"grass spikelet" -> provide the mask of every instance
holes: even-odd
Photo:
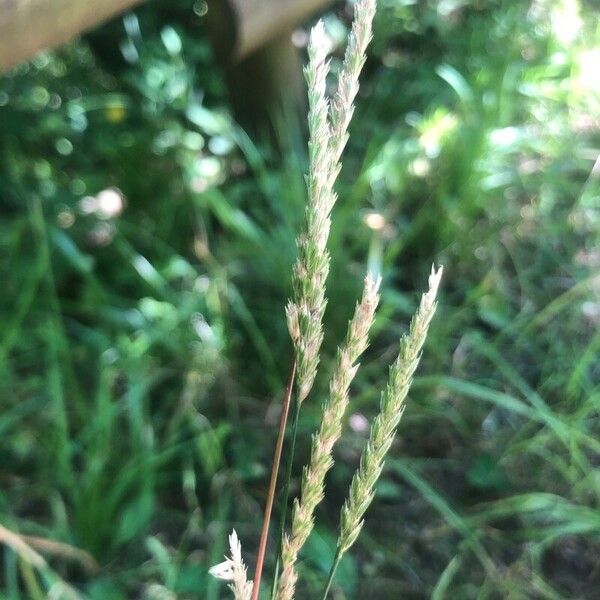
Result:
[[[362,528],[364,515],[374,496],[374,488],[383,468],[385,457],[393,441],[397,427],[404,411],[405,401],[421,356],[421,351],[426,338],[428,328],[436,308],[436,296],[442,274],[441,266],[437,271],[433,267],[429,278],[429,290],[422,296],[419,307],[410,324],[409,332],[401,338],[398,356],[390,369],[389,380],[381,399],[380,411],[372,424],[368,441],[360,460],[360,465],[352,480],[349,495],[341,511],[340,535],[338,539],[336,556],[325,592],[325,598],[340,560],[356,540]]]
[[[247,576],[247,571],[241,555],[241,544],[234,529],[229,537],[230,553],[230,557],[226,557],[225,561],[212,567],[209,572],[212,576],[225,581],[230,581],[229,587],[233,593],[234,600],[250,600],[253,587],[252,581],[248,581]]]
[[[320,349],[323,337],[322,320],[326,304],[325,295],[325,284],[329,271],[330,258],[326,246],[330,229],[330,213],[336,198],[333,188],[333,180],[330,174],[331,159],[329,146],[330,130],[328,119],[329,104],[326,95],[326,78],[329,68],[326,58],[328,46],[323,24],[319,22],[312,30],[308,49],[309,59],[305,72],[309,93],[309,171],[307,176],[308,202],[306,210],[306,229],[298,238],[299,255],[293,271],[294,300],[288,304],[286,311],[289,331],[294,344],[297,364],[297,400],[300,405],[310,392],[316,375]]]
[[[376,0],[357,0],[354,9],[354,18],[345,53],[343,64],[340,72],[337,89],[332,100],[330,108],[331,140],[331,153],[335,163],[339,163],[343,151],[348,139],[348,127],[354,111],[354,101],[359,89],[359,76],[366,58],[366,50],[372,37],[372,24],[376,8]]]
[[[305,73],[308,89],[309,111],[308,117],[309,133],[309,172],[307,176],[308,202],[306,213],[306,230],[298,238],[299,255],[293,271],[294,300],[289,303],[286,310],[289,330],[294,344],[297,364],[298,403],[301,404],[310,392],[316,375],[323,336],[322,319],[326,304],[325,284],[329,270],[329,255],[326,248],[331,225],[330,214],[337,198],[333,188],[341,167],[340,159],[348,138],[348,128],[354,109],[354,100],[358,91],[360,72],[365,61],[367,47],[372,35],[372,23],[376,5],[376,0],[359,0],[355,7],[355,15],[336,91],[330,106],[326,93],[326,78],[330,67],[326,61],[329,45],[323,24],[320,20],[311,31],[308,50],[309,60]]]
[[[313,528],[314,522],[314,511],[324,496],[324,483],[326,475],[333,464],[332,452],[334,445],[341,435],[343,417],[347,407],[349,387],[358,369],[357,361],[368,345],[368,335],[379,299],[378,292],[380,280],[367,275],[361,300],[357,305],[352,319],[349,323],[345,344],[338,349],[336,363],[330,383],[329,397],[323,408],[321,424],[317,433],[313,436],[311,454],[308,466],[304,469],[300,497],[295,500],[293,509],[291,534],[284,539],[282,551],[282,560],[283,568],[276,597],[281,600],[288,600],[293,598],[297,576],[295,566],[298,555]]]

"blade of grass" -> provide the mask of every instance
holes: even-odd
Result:
[[[449,504],[446,499],[404,462],[400,460],[393,460],[389,463],[391,468],[413,486],[431,506],[437,510],[447,523],[464,537],[465,541],[485,570],[490,579],[497,580],[498,574],[492,559],[479,540],[477,534],[467,521],[460,516]]]
[[[431,594],[431,600],[443,600],[453,579],[461,566],[462,559],[462,555],[455,555],[450,561],[445,568],[438,580]]]
[[[433,377],[421,377],[416,383],[416,387],[427,385],[438,385],[449,391],[477,400],[482,400],[493,404],[501,408],[515,413],[525,418],[547,426],[556,433],[565,436],[571,436],[587,445],[589,449],[595,452],[600,452],[600,441],[580,430],[556,416],[545,411],[539,411],[520,400],[509,394],[488,388],[480,384],[465,381],[457,378],[431,376]]]

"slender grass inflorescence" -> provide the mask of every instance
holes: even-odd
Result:
[[[316,375],[321,344],[323,339],[322,320],[326,304],[325,285],[329,270],[330,257],[326,247],[330,229],[330,213],[336,199],[329,168],[331,161],[329,146],[330,130],[328,119],[329,104],[326,95],[326,78],[329,68],[326,58],[328,46],[323,24],[319,22],[312,30],[308,50],[309,62],[305,72],[309,93],[309,172],[307,176],[308,200],[306,211],[306,229],[298,238],[299,255],[293,270],[294,300],[289,303],[286,309],[288,326],[295,350],[297,365],[297,401],[300,405],[310,392]]]
[[[354,111],[354,101],[359,89],[359,76],[366,58],[366,50],[372,37],[372,25],[376,7],[376,0],[357,0],[354,10],[355,14],[338,82],[338,86],[331,103],[330,110],[331,138],[331,154],[337,169],[339,170],[339,162],[348,139],[348,127]]]
[[[398,357],[390,368],[389,380],[381,399],[380,411],[371,427],[369,439],[360,459],[360,465],[352,480],[349,495],[341,511],[341,522],[335,561],[330,574],[328,588],[341,558],[357,539],[363,524],[363,517],[374,496],[374,489],[383,467],[385,457],[393,441],[397,427],[404,411],[406,398],[418,365],[430,322],[436,310],[436,296],[443,270],[441,266],[437,271],[433,267],[429,279],[429,289],[422,297],[419,307],[410,324],[409,332],[401,338]]]
[[[225,561],[216,565],[210,569],[209,573],[216,578],[232,582],[228,585],[234,596],[234,600],[250,600],[253,586],[252,581],[248,581],[246,567],[242,559],[241,552],[241,545],[234,529],[229,537],[230,551],[231,557],[226,557]]]
[[[293,509],[291,534],[284,539],[282,551],[282,562],[283,568],[276,595],[277,600],[290,600],[293,596],[297,577],[295,565],[300,550],[306,541],[314,526],[314,511],[323,498],[325,476],[333,464],[332,451],[334,445],[341,435],[343,417],[347,407],[349,387],[359,367],[356,362],[368,345],[368,335],[379,299],[378,292],[380,280],[367,275],[361,300],[357,305],[352,319],[349,324],[344,346],[338,348],[336,364],[330,383],[329,397],[323,408],[321,424],[317,433],[313,436],[311,454],[308,466],[304,469],[300,497],[295,500]]]
[[[308,197],[306,212],[306,228],[297,239],[298,257],[293,269],[293,299],[288,302],[286,313],[289,332],[294,346],[297,394],[292,429],[292,435],[285,477],[279,543],[273,584],[275,587],[279,568],[279,555],[285,527],[289,489],[301,405],[311,391],[316,376],[323,337],[322,320],[326,305],[325,286],[329,270],[330,258],[326,247],[331,227],[330,214],[337,197],[333,189],[335,177],[330,174],[331,157],[329,143],[331,133],[328,118],[329,104],[326,94],[326,80],[329,69],[327,54],[329,47],[323,24],[319,22],[311,31],[308,49],[309,62],[304,71],[308,89],[309,111],[308,115],[309,135],[309,171],[306,177]]]
[[[326,61],[329,45],[323,24],[320,20],[311,31],[308,52],[309,60],[305,73],[308,89],[309,111],[308,117],[309,133],[309,172],[307,177],[308,201],[306,212],[306,230],[298,238],[299,255],[293,271],[294,299],[287,306],[288,327],[294,344],[297,364],[297,401],[300,405],[310,392],[316,375],[323,336],[322,319],[326,304],[325,284],[329,270],[329,254],[326,248],[330,229],[330,214],[337,198],[333,188],[341,167],[340,159],[348,138],[348,128],[354,109],[353,103],[359,88],[358,78],[366,57],[366,50],[372,34],[372,23],[377,0],[358,0],[355,6],[355,16],[336,90],[331,106],[326,95],[326,78],[330,67]]]

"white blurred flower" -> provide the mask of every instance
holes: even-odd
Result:
[[[430,172],[431,168],[431,163],[427,158],[421,157],[412,161],[409,166],[409,171],[413,176],[422,178],[427,176]]]
[[[114,218],[120,215],[123,211],[125,204],[124,196],[121,191],[116,188],[108,188],[101,191],[95,196],[86,196],[79,201],[79,211],[83,214],[95,214],[101,219],[106,220]]]
[[[349,421],[349,425],[352,430],[357,433],[366,433],[369,428],[369,423],[366,417],[362,414],[358,413],[355,413],[350,416]]]
[[[106,219],[113,218],[120,215],[122,213],[124,206],[124,200],[120,191],[115,188],[108,188],[98,193],[96,197],[96,211],[101,218]]]
[[[371,229],[375,231],[381,231],[385,227],[386,223],[385,217],[380,213],[375,211],[371,211],[364,214],[363,218],[363,222]]]

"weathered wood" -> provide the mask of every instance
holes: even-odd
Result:
[[[113,16],[130,8],[144,0],[0,0],[0,70],[6,70],[19,63],[32,57],[41,50],[53,47],[69,40],[86,30]]]
[[[317,10],[329,4],[332,0],[209,0],[208,16],[211,33],[218,56],[224,67],[236,113],[246,125],[263,124],[271,120],[281,107],[302,107],[304,96],[299,57],[291,41],[292,30]],[[0,0],[0,72],[32,57],[39,51],[63,43],[99,23],[142,2],[144,0]]]
[[[211,0],[208,11],[209,29],[217,55],[225,70],[227,83],[237,119],[247,128],[256,131],[263,130],[283,115],[304,110],[305,95],[299,54],[291,40],[293,29],[319,9],[331,3],[331,0]]]
[[[330,3],[330,0],[224,0],[229,4],[236,23],[236,37],[232,52],[233,58],[239,60],[249,55],[268,41],[279,36],[282,32],[290,30],[319,9]]]
[[[226,65],[225,76],[231,102],[236,119],[248,130],[257,133],[277,126],[277,121],[282,119],[284,115],[288,118],[298,115],[303,117],[305,105],[305,89],[299,52],[290,41],[291,31],[285,32],[267,42],[242,60],[233,64]]]

